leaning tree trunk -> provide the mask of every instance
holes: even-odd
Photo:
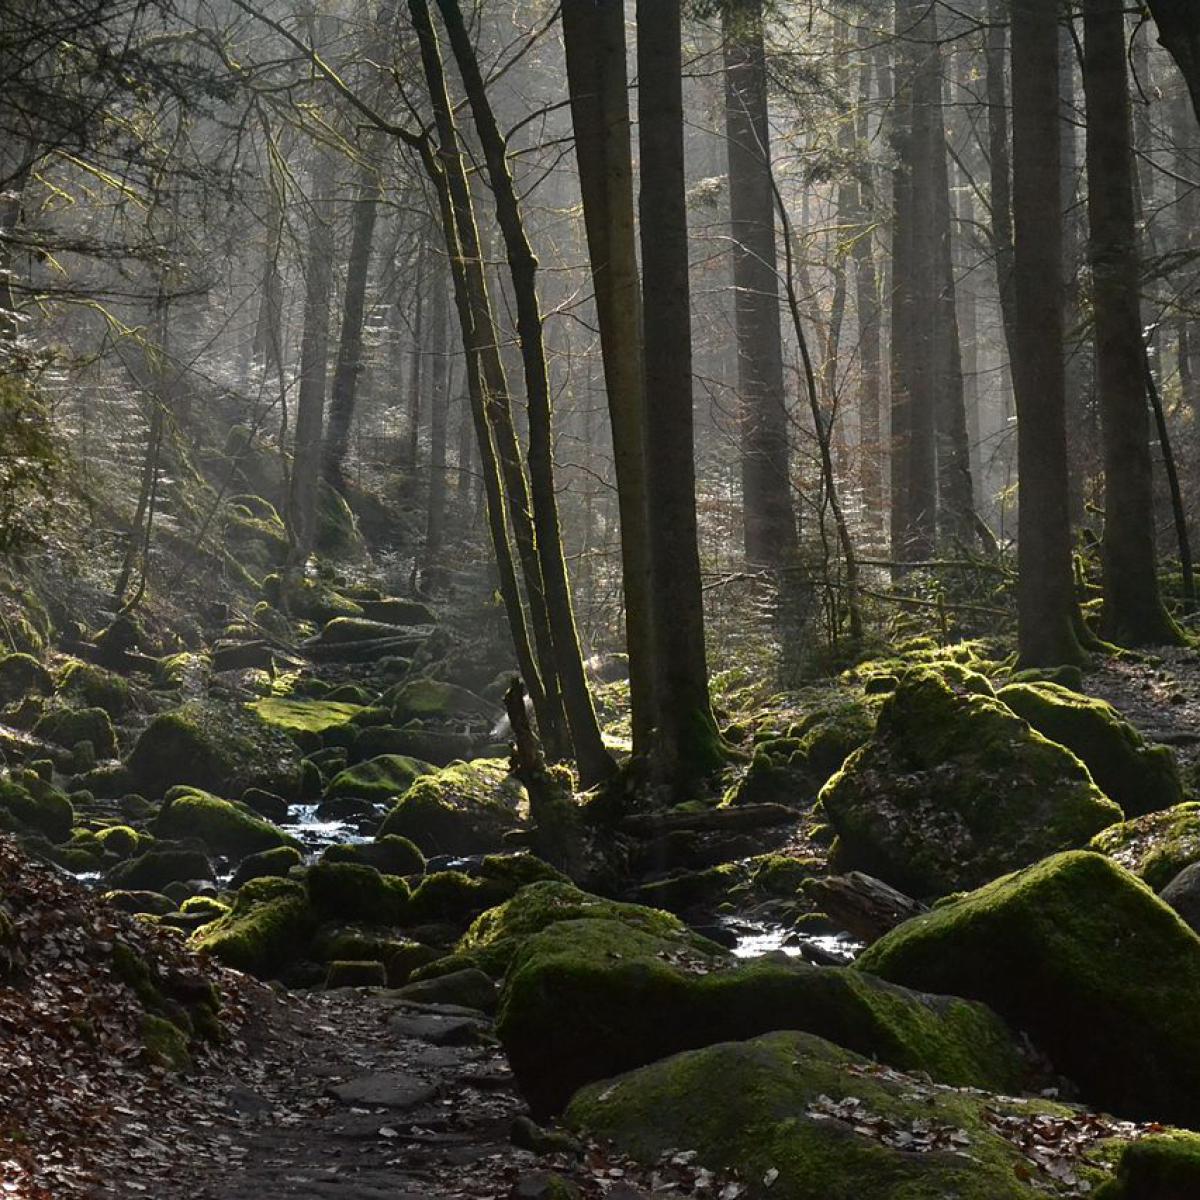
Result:
[[[1141,645],[1178,641],[1180,634],[1166,612],[1159,593],[1154,532],[1153,485],[1139,284],[1131,120],[1125,52],[1124,5],[1121,0],[1084,0],[1084,80],[1087,109],[1088,204],[1098,387],[1102,419],[1105,470],[1104,593],[1103,631],[1107,637],[1124,644]]]
[[[679,0],[638,0],[637,9],[641,183],[640,203],[643,291],[648,499],[658,718],[657,760],[665,776],[679,784],[717,768],[725,758],[709,697],[701,573],[697,540],[688,241],[683,126],[681,15]]]
[[[1196,114],[1200,119],[1200,10],[1194,0],[1147,0],[1147,5],[1158,27],[1161,42],[1175,60],[1188,87]]]
[[[1012,54],[1013,74],[1013,162],[1015,349],[1012,362],[1018,415],[1019,491],[1018,594],[1020,660],[1026,666],[1048,666],[1082,661],[1085,656],[1078,638],[1080,623],[1072,569],[1066,454],[1062,266],[1063,218],[1061,196],[1058,33],[1056,8],[1040,0],[1013,0]]]
[[[589,788],[612,776],[617,766],[603,743],[584,668],[564,553],[554,479],[552,406],[537,283],[538,264],[526,232],[519,199],[509,167],[507,145],[495,117],[458,0],[438,0],[480,140],[506,252],[516,308],[516,319],[526,391],[529,437],[528,461],[534,521],[558,675],[582,787]]]

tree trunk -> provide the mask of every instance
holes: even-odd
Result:
[[[647,521],[641,302],[634,211],[624,9],[620,0],[563,0],[563,28],[584,219],[593,277],[611,429],[621,532],[622,577],[625,606],[626,644],[629,657],[633,751],[641,757],[649,750],[649,735],[656,722],[653,679],[653,657]]]
[[[1131,646],[1177,641],[1180,634],[1163,607],[1158,587],[1154,532],[1153,487],[1139,289],[1133,160],[1122,0],[1084,0],[1084,78],[1087,112],[1088,203],[1097,367],[1105,462],[1104,599],[1103,631],[1111,639]]]
[[[1018,416],[1019,492],[1018,596],[1020,661],[1026,666],[1049,666],[1082,661],[1085,656],[1078,637],[1081,623],[1074,593],[1068,503],[1063,349],[1061,145],[1057,11],[1042,0],[1012,0],[1014,291],[1016,324],[1012,364]]]
[[[734,282],[740,413],[744,547],[748,563],[778,566],[792,559],[796,550],[796,522],[792,500],[787,419],[785,400],[774,208],[772,190],[762,0],[751,0],[735,8],[726,8],[724,20],[725,113]]]
[[[537,282],[538,263],[529,241],[508,160],[507,145],[495,117],[473,47],[457,0],[438,0],[481,143],[507,257],[516,307],[516,320],[525,382],[529,429],[529,476],[539,557],[546,594],[555,660],[581,784],[586,790],[611,776],[617,766],[604,745],[585,673],[562,542],[561,526],[554,483],[552,408]]]
[[[1013,201],[1009,143],[1008,90],[1006,80],[1006,30],[1009,17],[1009,0],[988,0],[988,25],[985,44],[985,62],[990,170],[990,211],[992,240],[1006,344],[1010,363],[1016,360],[1016,313],[1014,275],[1015,261],[1013,222]]]
[[[426,247],[420,245],[415,255],[414,267],[416,275],[414,291],[414,310],[412,326],[412,344],[408,377],[408,418],[407,423],[408,441],[407,462],[415,474],[418,468],[420,432],[422,417],[422,395],[424,384],[424,334],[426,263],[429,253]]]
[[[643,292],[646,416],[645,427],[658,724],[657,762],[666,777],[680,784],[717,768],[725,758],[709,698],[702,588],[696,518],[688,234],[684,153],[680,0],[638,0],[637,9],[641,184],[640,203]]]
[[[435,264],[431,298],[431,320],[432,328],[431,349],[432,365],[430,395],[431,423],[429,477],[426,513],[425,562],[431,564],[442,545],[445,521],[446,489],[446,461],[449,389],[449,368],[447,332],[448,306],[447,272],[444,264]]]
[[[1189,90],[1196,115],[1200,119],[1200,11],[1193,0],[1147,0],[1147,5],[1158,27],[1161,42],[1175,60]]]

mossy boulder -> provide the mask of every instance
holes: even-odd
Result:
[[[313,908],[322,918],[349,921],[367,921],[384,925],[401,924],[409,914],[409,889],[403,878],[382,874],[372,867],[356,863],[323,861],[312,866],[306,872],[305,881]]]
[[[446,870],[425,876],[413,891],[408,913],[408,920],[414,924],[445,924],[461,931],[479,914],[501,902],[512,894],[512,890],[495,882],[469,876],[460,871]]]
[[[1131,817],[1172,807],[1183,801],[1183,788],[1174,755],[1167,746],[1151,746],[1111,705],[1051,682],[1013,684],[1000,690],[998,698],[1044,736],[1067,747],[1085,763],[1098,787]]]
[[[265,724],[291,734],[304,733],[320,735],[332,729],[346,726],[363,711],[363,707],[356,703],[326,700],[284,698],[271,696],[252,702],[248,706]]]
[[[832,857],[837,870],[861,870],[917,897],[936,896],[974,887],[1061,850],[1085,846],[1096,833],[1122,819],[1121,809],[1099,790],[1084,765],[1073,753],[1037,732],[1001,702],[989,696],[955,690],[937,672],[910,671],[884,701],[872,740],[852,755],[821,792],[820,806],[837,836]]]
[[[415,844],[408,839],[395,835],[386,835],[371,843],[332,845],[325,850],[321,861],[356,863],[371,867],[383,874],[405,876],[422,874],[425,869],[425,858]]]
[[[155,847],[112,868],[108,874],[108,883],[115,889],[161,891],[171,883],[184,883],[196,880],[210,880],[215,877],[208,857],[202,851],[171,847]]]
[[[790,1027],[812,1032],[903,1069],[924,1071],[941,1082],[1005,1090],[1020,1086],[1025,1072],[1016,1041],[999,1018],[982,1005],[942,996],[921,995],[845,968],[821,968],[798,962],[758,961],[740,965],[717,946],[688,931],[658,937],[620,921],[589,919],[559,922],[530,937],[514,955],[505,977],[496,1028],[523,1093],[537,1114],[557,1112],[580,1086],[691,1048]]]
[[[137,831],[127,825],[114,825],[97,831],[97,839],[104,852],[123,859],[133,856],[138,850],[141,838]]]
[[[188,1035],[169,1019],[147,1012],[142,1020],[142,1037],[145,1058],[151,1065],[179,1072],[190,1070],[192,1064]]]
[[[361,598],[357,601],[362,608],[365,616],[369,619],[397,626],[409,626],[432,625],[437,624],[437,616],[429,606],[419,601],[390,597]]]
[[[500,711],[495,705],[464,688],[451,683],[427,678],[421,678],[398,684],[383,695],[382,702],[390,707],[398,724],[413,719],[428,719],[447,720],[457,718],[473,718],[484,721],[499,720]]]
[[[25,653],[11,653],[0,656],[0,705],[14,704],[31,695],[48,695],[52,690],[53,682],[49,671],[33,656]]]
[[[382,962],[370,960],[336,960],[329,963],[325,979],[325,988],[329,990],[348,987],[384,987],[387,982],[387,974],[385,966]]]
[[[1095,1191],[1095,1200],[1189,1200],[1200,1195],[1200,1135],[1173,1130],[1148,1135],[1130,1143],[1123,1148],[1114,1178]]]
[[[242,806],[219,798],[198,788],[178,787],[169,791],[153,829],[158,837],[176,840],[196,838],[212,851],[238,861],[256,852],[282,847],[299,848],[299,843],[280,829]]]
[[[338,616],[324,624],[318,639],[320,645],[348,645],[361,642],[373,642],[407,636],[412,633],[412,629],[404,629],[387,623],[349,616]]]
[[[418,779],[434,770],[428,763],[402,755],[381,755],[338,772],[330,782],[323,795],[323,802],[357,799],[374,804],[389,804],[406,794]]]
[[[821,788],[853,752],[865,744],[871,737],[878,717],[880,702],[876,697],[860,696],[848,696],[816,708],[788,729],[787,737],[797,743],[788,758],[788,766],[802,773],[815,792]]]
[[[300,779],[299,752],[291,738],[261,721],[256,715],[240,706],[210,702],[191,702],[156,716],[139,736],[126,762],[134,789],[150,797],[159,797],[174,785],[187,785],[216,794],[241,794],[247,787],[259,787],[288,798],[298,793]]]
[[[445,766],[469,756],[478,741],[469,734],[450,729],[428,728],[411,724],[402,728],[389,725],[376,726],[360,729],[354,741],[354,753],[361,758],[371,758],[383,755],[398,755],[411,757],[436,766]]]
[[[324,623],[339,617],[362,617],[364,611],[355,601],[340,593],[324,580],[313,577],[286,580],[278,574],[270,574],[263,578],[261,587],[265,599],[274,607],[292,615],[318,623]]]
[[[304,957],[317,922],[304,886],[295,881],[282,879],[257,879],[243,886],[237,894],[232,910],[225,916],[200,928],[189,939],[190,948],[212,955],[227,965],[263,978],[269,978]]]
[[[55,843],[65,841],[70,835],[74,819],[74,808],[69,798],[32,772],[22,771],[0,779],[0,828],[8,828],[13,832],[31,831],[38,833]]]
[[[56,688],[58,695],[83,706],[102,709],[112,718],[119,719],[129,710],[132,700],[130,684],[121,676],[102,667],[79,660],[71,660],[58,671],[56,679]]]
[[[103,708],[85,708],[81,709],[55,708],[47,712],[35,723],[33,731],[35,736],[68,748],[74,747],[83,742],[90,742],[97,757],[106,759],[115,757],[117,753],[117,741],[115,731],[109,714]]]
[[[867,949],[855,967],[909,987],[948,992],[985,1002],[1032,1037],[1058,1068],[1080,1085],[1087,1100],[1123,1116],[1193,1125],[1200,1121],[1200,989],[1200,938],[1141,882],[1106,857],[1088,852],[1068,852],[1051,858],[908,921]]]
[[[273,877],[286,877],[292,869],[301,865],[302,859],[300,851],[292,845],[279,845],[249,855],[241,860],[231,880],[231,886],[236,889],[253,879]]]
[[[1167,809],[1149,813],[1110,827],[1092,838],[1089,848],[1106,855],[1159,891],[1186,867],[1200,859],[1200,803],[1186,802]]]
[[[510,776],[503,759],[481,759],[466,763],[456,763],[416,780],[389,813],[379,831],[380,836],[396,834],[410,838],[426,855],[487,853],[502,848],[506,833],[520,826],[527,812],[528,802],[524,787]]]
[[[176,911],[178,907],[172,899],[158,892],[142,890],[124,890],[118,889],[105,892],[101,899],[120,911],[129,914],[144,914],[163,916]]]
[[[686,1052],[579,1091],[566,1113],[567,1124],[650,1165],[679,1152],[694,1154],[701,1166],[752,1182],[746,1195],[789,1200],[1035,1200],[1059,1193],[1050,1175],[1041,1176],[1017,1146],[996,1131],[996,1118],[1013,1114],[1032,1123],[1040,1114],[1052,1119],[1069,1115],[1069,1109],[1043,1101],[1015,1101],[942,1087],[893,1071],[881,1071],[867,1058],[806,1032],[774,1032],[746,1041],[727,1042]],[[1089,1187],[1103,1174],[1085,1167],[1079,1172]]]

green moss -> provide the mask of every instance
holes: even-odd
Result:
[[[1099,791],[1084,765],[1070,752],[1033,730],[1004,704],[988,696],[955,691],[936,672],[910,671],[883,704],[872,741],[854,753],[820,793],[821,808],[838,835],[832,859],[839,869],[860,869],[918,897],[935,896],[977,885],[1057,851],[1084,846],[1098,831],[1121,820],[1121,810]]]
[[[293,881],[280,879],[261,879],[252,881],[239,890],[231,912],[218,920],[202,927],[190,936],[189,944],[193,949],[211,954],[229,966],[266,978],[291,965],[304,956],[316,924],[316,919],[303,886]]]
[[[270,574],[262,580],[262,590],[265,598],[275,607],[294,616],[320,623],[324,623],[339,617],[362,617],[363,611],[360,605],[338,592],[323,580],[312,577],[284,581],[280,575]]]
[[[1081,1085],[1087,1100],[1122,1115],[1193,1124],[1200,1119],[1200,1011],[1193,999],[1200,991],[1200,939],[1143,884],[1108,859],[1090,852],[1063,853],[905,923],[869,948],[858,961],[857,968],[912,987],[943,991],[984,1001],[1028,1033],[1059,1069]]]
[[[1187,1200],[1200,1195],[1200,1135],[1181,1131],[1169,1131],[1146,1136],[1123,1147],[1115,1178],[1104,1185],[1095,1194],[1095,1200]]]
[[[385,966],[382,962],[369,960],[338,960],[329,963],[325,980],[326,990],[345,987],[383,987],[387,982],[387,975]]]
[[[112,890],[103,894],[102,900],[123,912],[133,914],[167,915],[177,910],[177,904],[167,896],[151,891]]]
[[[382,924],[401,924],[409,914],[409,889],[403,878],[382,875],[372,867],[353,863],[323,861],[310,867],[306,874],[306,884],[313,907],[322,917],[353,921],[369,921]]]
[[[998,1135],[988,1117],[993,1112],[1062,1117],[1068,1110],[1047,1102],[1017,1102],[941,1088],[894,1072],[880,1073],[869,1060],[807,1033],[775,1032],[752,1040],[715,1045],[677,1056],[579,1092],[567,1112],[567,1123],[651,1165],[680,1150],[694,1152],[703,1166],[755,1182],[749,1194],[789,1200],[1036,1200],[1047,1194],[1017,1147]],[[1100,1172],[1082,1171],[1089,1185]]]
[[[209,921],[218,919],[231,911],[230,906],[212,897],[203,895],[190,897],[180,906],[180,913],[191,916],[203,916]]]
[[[161,891],[170,883],[213,878],[212,868],[206,855],[201,851],[173,848],[151,848],[137,857],[118,864],[108,873],[108,881],[114,888],[132,890]]]
[[[71,660],[60,669],[56,678],[56,687],[59,695],[86,706],[103,710],[115,720],[125,714],[131,705],[131,691],[129,683],[119,675],[96,665],[77,660]]]
[[[15,703],[30,695],[46,695],[52,690],[52,679],[46,668],[34,656],[23,653],[11,653],[0,656],[0,704],[6,705]]]
[[[425,867],[425,859],[418,848],[409,839],[394,835],[386,835],[371,843],[334,845],[327,848],[322,857],[322,861],[356,863],[371,867],[384,874],[403,876],[423,874]]]
[[[98,831],[97,838],[102,848],[105,852],[121,858],[129,858],[137,852],[140,841],[140,835],[134,829],[127,825],[118,825],[108,827]]]
[[[1024,1066],[1015,1039],[996,1016],[979,1004],[909,992],[848,969],[814,967],[798,962],[760,961],[738,966],[720,948],[689,932],[657,937],[617,920],[560,921],[528,939],[512,959],[504,983],[497,1029],[523,1093],[537,1112],[556,1112],[578,1087],[678,1052],[728,1039],[743,1039],[783,1027],[800,1028],[903,1069],[925,1071],[940,1082],[1005,1089],[1020,1086]]]
[[[433,770],[428,764],[416,759],[398,755],[382,755],[340,771],[326,788],[323,799],[327,801],[335,799],[359,799],[374,803],[391,803],[406,794],[416,781]]]
[[[211,851],[239,860],[258,851],[289,846],[299,850],[299,843],[277,827],[248,810],[196,788],[181,787],[170,790],[154,827],[157,836],[177,840],[195,838],[203,842]]]
[[[788,732],[789,739],[795,739],[796,745],[788,757],[788,766],[802,772],[815,792],[842,766],[849,755],[869,740],[874,730],[881,702],[873,697],[849,697],[839,703],[827,704],[810,713],[801,721],[793,725]]]
[[[188,1036],[178,1026],[168,1019],[151,1014],[145,1014],[142,1024],[142,1038],[145,1055],[150,1064],[170,1070],[183,1072],[191,1068]]]
[[[1200,859],[1200,803],[1186,802],[1162,811],[1153,812],[1113,826],[1099,833],[1090,843],[1089,848],[1106,855],[1147,882],[1155,891],[1159,891],[1187,866]]]
[[[1167,808],[1183,801],[1183,790],[1174,756],[1167,746],[1152,746],[1106,702],[1081,695],[1053,682],[1013,684],[999,691],[999,699],[1046,737],[1067,747],[1085,763],[1097,785],[1131,817]]]
[[[388,815],[380,829],[380,835],[397,834],[410,838],[425,854],[465,854],[486,853],[501,849],[505,834],[520,824],[529,809],[524,787],[511,777],[503,760],[481,759],[466,763],[456,763],[415,781]]]
[[[425,877],[413,892],[409,912],[409,920],[415,924],[443,922],[463,928],[477,915],[511,895],[510,889],[494,881],[470,877],[458,871],[441,871]]]
[[[232,886],[237,888],[254,879],[268,877],[286,877],[292,869],[299,866],[302,861],[302,855],[296,847],[289,845],[280,845],[249,855],[241,860],[231,882]]]
[[[386,623],[349,616],[338,616],[326,623],[321,632],[319,640],[324,645],[347,645],[360,642],[371,642],[403,636],[405,631]]]
[[[23,772],[0,780],[0,822],[18,830],[30,830],[41,834],[52,842],[64,842],[70,835],[74,819],[74,811],[71,800],[31,772]]]
[[[117,755],[117,739],[109,714],[102,708],[69,709],[65,708],[55,708],[44,714],[36,723],[33,731],[36,736],[69,748],[86,741],[91,743],[97,756],[101,758],[111,758]]]
[[[271,696],[247,705],[264,723],[291,733],[298,732],[321,734],[331,729],[345,726],[363,710],[358,704],[327,700],[308,700],[288,699]]]
[[[489,720],[497,718],[499,714],[497,707],[466,689],[453,684],[428,678],[421,678],[396,685],[384,695],[381,702],[391,707],[395,721],[401,723],[413,719],[448,719],[454,717],[477,717]]]
[[[437,623],[437,616],[429,606],[421,602],[393,597],[372,598],[364,597],[358,600],[368,618],[398,626],[432,625]]]

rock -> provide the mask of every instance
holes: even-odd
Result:
[[[23,829],[41,834],[52,842],[63,842],[69,837],[74,820],[74,808],[69,798],[30,771],[14,771],[5,779],[0,779],[0,828],[14,828],[18,831]]]
[[[421,678],[399,684],[385,692],[380,703],[391,708],[395,722],[399,724],[415,719],[432,719],[443,720],[472,718],[490,725],[499,720],[502,714],[496,705],[457,685],[428,678]]]
[[[398,1072],[391,1072],[359,1077],[330,1088],[330,1095],[344,1105],[355,1107],[379,1107],[393,1109],[408,1109],[426,1103],[437,1095],[436,1087],[417,1077]]]
[[[177,848],[151,848],[137,857],[118,864],[108,872],[108,883],[116,889],[162,891],[168,884],[215,877],[207,855],[200,851]]]
[[[583,1193],[578,1186],[556,1173],[539,1171],[523,1174],[514,1184],[509,1194],[511,1200],[582,1200]]]
[[[1043,737],[1002,703],[986,695],[954,691],[937,672],[914,669],[884,701],[872,740],[852,755],[821,792],[819,805],[838,836],[831,857],[836,868],[860,870],[920,899],[976,886],[1060,850],[1082,847],[1102,829],[1122,819],[1120,809],[1097,788],[1086,768],[1071,752]]]
[[[1163,887],[1188,865],[1200,859],[1200,803],[1186,802],[1169,809],[1151,813],[1114,825],[1098,834],[1089,844],[1090,849],[1107,855],[1157,890]]]
[[[994,1129],[992,1114],[1063,1117],[1070,1111],[1045,1101],[1020,1101],[938,1087],[895,1071],[882,1071],[866,1058],[806,1032],[774,1032],[751,1040],[723,1043],[687,1052],[579,1091],[566,1113],[568,1124],[652,1166],[681,1152],[695,1154],[699,1165],[752,1182],[746,1196],[780,1197],[788,1200],[1042,1200],[1046,1194],[1021,1150]],[[1089,1183],[1102,1172],[1082,1170]]]
[[[33,730],[35,736],[68,748],[74,747],[84,742],[91,742],[97,757],[108,759],[117,755],[117,738],[109,715],[103,708],[88,708],[78,709],[56,708],[49,711],[35,723]]]
[[[131,788],[149,797],[159,797],[175,785],[188,785],[214,794],[239,795],[248,787],[259,787],[286,797],[297,795],[300,781],[299,753],[293,741],[279,730],[270,728],[247,710],[211,702],[192,702],[157,715],[140,735],[126,762]]]
[[[1084,693],[1083,675],[1080,667],[1072,664],[1051,668],[1032,668],[1016,672],[1011,677],[1012,683],[1052,683],[1080,694]]]
[[[101,898],[120,911],[133,914],[165,915],[176,911],[178,906],[168,897],[157,892],[142,890],[113,890],[105,893]]]
[[[427,855],[444,854],[467,855],[502,849],[505,834],[521,824],[520,809],[526,801],[525,788],[508,774],[507,765],[502,760],[482,759],[467,763],[457,763],[418,779],[407,791],[388,815],[379,831],[379,835],[398,834],[409,838]]]
[[[376,961],[355,961],[337,960],[329,964],[325,979],[325,988],[329,990],[346,987],[384,987],[387,981],[384,963]]]
[[[544,1128],[525,1115],[515,1117],[510,1130],[510,1139],[515,1146],[541,1156],[564,1154],[574,1157],[582,1157],[584,1152],[582,1144],[574,1137],[562,1130]]]
[[[317,922],[303,885],[291,880],[264,878],[251,881],[240,888],[230,913],[193,933],[188,942],[192,949],[208,953],[230,966],[262,978],[269,978],[303,957]]]
[[[241,803],[261,817],[277,825],[287,822],[290,807],[287,800],[263,789],[251,787],[245,790],[241,797]]]
[[[743,804],[736,807],[722,807],[699,811],[688,809],[632,815],[621,820],[621,830],[637,837],[657,837],[681,832],[718,833],[739,832],[795,823],[798,817],[793,807],[773,803]]]
[[[398,876],[383,875],[373,867],[352,863],[323,861],[308,868],[305,880],[313,907],[322,917],[353,921],[365,921],[386,925],[402,923],[409,914],[409,889],[404,880]]]
[[[237,862],[258,851],[287,847],[298,850],[300,844],[292,837],[247,809],[196,788],[176,787],[169,791],[153,829],[157,836],[178,840],[196,838],[215,853],[225,855]]]
[[[1000,690],[998,698],[1040,733],[1074,752],[1087,766],[1098,787],[1131,817],[1172,807],[1184,799],[1182,785],[1173,753],[1166,746],[1151,746],[1111,705],[1051,682],[1014,684]]]
[[[102,667],[79,660],[71,660],[57,672],[56,687],[58,695],[86,707],[103,709],[112,719],[120,719],[129,709],[132,702],[131,689],[128,681],[117,674]]]
[[[1200,863],[1193,863],[1178,874],[1159,893],[1161,900],[1172,907],[1194,931],[1200,932]]]
[[[464,1046],[477,1042],[483,1026],[479,1020],[471,1017],[431,1013],[414,1013],[400,1012],[388,1019],[388,1029],[396,1037],[423,1041],[436,1046]]]
[[[437,617],[431,608],[422,602],[392,597],[385,597],[376,599],[361,599],[357,601],[367,619],[393,626],[429,626],[437,624]]]
[[[1200,1195],[1200,1136],[1182,1131],[1167,1131],[1148,1135],[1123,1146],[1114,1178],[1095,1192],[1095,1200],[1189,1200]]]
[[[253,702],[249,706],[263,722],[270,726],[292,734],[298,733],[323,734],[332,729],[346,726],[363,711],[363,705],[322,699],[318,700],[286,698],[272,696]]]
[[[293,868],[302,865],[302,856],[294,846],[282,845],[252,854],[242,859],[232,877],[230,886],[236,889],[253,879],[271,877],[286,877]]]
[[[443,766],[469,757],[478,740],[469,735],[455,731],[414,727],[397,728],[389,725],[359,729],[354,745],[355,754],[365,759],[384,755],[397,755],[414,758],[436,766]]]
[[[979,1004],[887,986],[859,971],[762,960],[739,965],[724,950],[688,932],[657,937],[615,920],[560,921],[528,939],[514,957],[505,976],[496,1028],[519,1084],[535,1115],[558,1112],[578,1087],[687,1049],[789,1026],[835,1039],[841,1044],[902,1069],[925,1071],[940,1082],[1005,1089],[1018,1086],[1025,1071],[1016,1041],[997,1016]]]
[[[402,628],[390,623],[349,616],[338,616],[326,623],[317,638],[316,643],[323,646],[344,646],[351,643],[372,642],[413,635],[413,627]]]
[[[340,771],[325,789],[323,803],[350,799],[382,804],[393,803],[405,794],[419,778],[432,772],[433,768],[427,763],[408,757],[396,755],[383,755]]]
[[[407,919],[416,924],[444,923],[454,926],[456,930],[462,930],[473,918],[509,897],[513,889],[498,883],[468,876],[458,871],[439,871],[426,876],[413,891]]]
[[[1122,1116],[1193,1125],[1200,1121],[1200,1010],[1193,1001],[1200,990],[1200,939],[1140,881],[1106,858],[1086,851],[1061,854],[906,922],[864,952],[855,968],[910,987],[949,992],[987,1003],[1019,1029],[1026,1031],[1060,1071],[1079,1084],[1087,1101]]]
[[[395,994],[397,999],[426,1004],[453,1004],[486,1012],[494,1011],[497,1001],[496,987],[489,976],[478,969],[467,968],[441,976],[413,983],[399,989]]]
[[[0,657],[0,705],[14,704],[29,695],[49,695],[54,683],[49,672],[34,656],[24,653],[9,653]]]
[[[371,867],[383,874],[402,876],[418,875],[424,873],[426,861],[418,848],[409,839],[394,835],[386,835],[371,843],[332,845],[323,852],[322,861],[356,863]]]
[[[869,944],[905,921],[927,910],[925,906],[877,879],[859,872],[853,872],[843,876],[829,876],[811,879],[804,886],[804,893],[822,912],[826,913],[835,926],[848,932],[854,937]]]

